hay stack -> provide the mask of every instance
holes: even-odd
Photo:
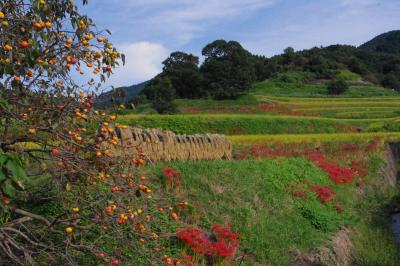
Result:
[[[138,154],[136,147],[143,147],[147,157],[153,161],[169,161],[178,160],[182,161],[191,160],[211,160],[232,159],[232,146],[226,136],[217,134],[195,135],[177,135],[170,131],[164,131],[160,129],[148,129],[144,130],[137,128],[127,128],[125,129],[118,129],[117,134],[120,140],[119,144],[111,150],[114,156],[125,156],[135,158]]]

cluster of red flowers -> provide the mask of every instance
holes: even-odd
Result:
[[[350,182],[354,179],[356,175],[356,171],[352,170],[354,169],[342,167],[332,163],[325,161],[321,161],[323,162],[318,162],[317,165],[319,168],[324,169],[327,173],[330,179],[336,184],[346,184]]]
[[[351,167],[343,167],[333,163],[327,161],[322,153],[317,151],[315,151],[308,154],[309,160],[313,162],[316,166],[326,171],[330,179],[336,184],[346,184],[352,182],[356,176],[364,176],[368,174],[368,173],[364,168],[362,164],[358,162],[352,161]]]
[[[345,167],[331,162],[334,160],[348,160],[355,157],[362,158],[371,153],[378,150],[380,141],[378,138],[368,143],[323,143],[317,148],[307,144],[278,144],[273,147],[265,145],[255,145],[248,149],[236,152],[235,156],[237,159],[252,158],[302,157],[306,158],[318,167],[326,171],[330,179],[336,184],[348,184],[358,177],[366,176],[368,174],[365,163],[357,161],[351,161],[351,164]],[[336,191],[326,184],[319,186],[311,183],[304,179],[301,183],[306,184],[310,190],[316,193],[318,200],[324,204],[333,202],[333,208],[340,213],[344,211],[343,207],[336,201]],[[307,189],[303,187],[297,187],[292,191],[292,195],[297,198],[306,199],[308,195]],[[364,186],[364,182],[360,177],[355,184],[360,187]],[[325,154],[329,154],[329,159],[326,158]]]
[[[315,160],[320,160],[323,158],[318,158],[323,152],[330,155],[330,157],[346,158],[355,157],[362,157],[371,152],[376,151],[379,147],[379,139],[375,139],[368,143],[330,143],[332,142],[323,143],[316,149],[313,144],[301,143],[285,143],[277,144],[272,147],[267,145],[254,145],[247,149],[240,150],[235,153],[235,158],[240,159],[249,157],[258,158],[294,157],[298,157],[303,156],[309,158],[314,158],[316,155]]]
[[[209,256],[218,259],[223,259],[234,255],[235,252],[239,245],[238,239],[240,235],[237,233],[232,233],[229,225],[225,227],[218,225],[212,225],[211,233],[200,229],[192,228],[187,228],[178,230],[177,235],[178,238],[184,241],[184,243],[190,247],[192,251],[198,254]]]
[[[275,147],[271,147],[266,145],[256,145],[252,146],[249,150],[245,150],[238,152],[235,154],[235,158],[239,159],[243,159],[248,157],[249,156],[253,157],[254,158],[265,158],[288,157],[298,157],[302,155],[302,152],[299,148],[298,150],[295,144],[288,144],[284,145],[280,145]]]
[[[313,149],[300,149],[292,144],[290,145],[271,147],[264,145],[254,145],[247,151],[240,152],[236,154],[236,158],[245,158],[249,155],[255,158],[299,157],[303,156],[307,158],[311,161],[318,167],[326,171],[333,182],[337,184],[347,184],[354,180],[355,177],[360,176],[364,176],[368,174],[363,164],[362,164],[353,160],[350,167],[343,167],[328,161],[325,156],[321,151]],[[354,144],[348,143],[346,144],[339,145],[339,153],[340,157],[346,156],[349,154],[354,154],[359,148]],[[376,142],[371,142],[360,151],[363,152],[369,152],[377,146]]]
[[[165,169],[164,167],[163,174],[167,176],[171,176],[173,177],[179,175],[179,172],[176,172],[173,168],[169,167],[166,167]]]
[[[310,183],[308,180],[304,179],[301,183],[305,183],[314,193],[316,193],[318,199],[321,203],[325,204],[329,202],[334,202],[333,208],[338,212],[340,213],[344,211],[344,210],[336,199],[336,193],[329,185],[325,184],[320,186]],[[307,191],[303,189],[297,189],[292,192],[293,196],[298,198],[305,199],[307,198]]]
[[[197,107],[186,107],[180,108],[180,111],[184,113],[199,113],[203,112],[208,113],[253,113],[265,112],[277,114],[299,116],[319,116],[319,113],[304,112],[300,112],[291,110],[291,109],[284,105],[278,104],[267,104],[263,104],[253,105],[238,105],[216,106],[211,106],[199,108]]]
[[[335,192],[332,188],[327,185],[319,186],[313,184],[309,184],[309,186],[317,195],[317,196],[321,203],[325,203],[333,201],[335,198]]]
[[[165,184],[176,188],[181,186],[181,178],[180,180],[181,173],[176,171],[172,168],[170,167],[166,167],[165,169],[164,167],[163,174],[164,174],[166,178],[165,182],[167,183]]]

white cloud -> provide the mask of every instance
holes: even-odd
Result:
[[[213,25],[226,22],[225,20],[242,18],[251,15],[251,12],[271,5],[275,2],[272,0],[205,0],[201,1],[195,0],[178,0],[172,5],[169,4],[168,7],[162,8],[147,20],[146,24],[157,32],[166,33],[175,39],[180,44],[184,44],[195,38],[200,36]],[[161,0],[157,2],[160,4]]]
[[[359,15],[365,13],[370,9],[377,8],[380,4],[380,0],[340,0],[340,4],[345,10],[348,14],[355,15]]]
[[[378,0],[340,0],[340,4],[343,6],[358,6],[358,7],[374,5],[375,4],[379,4],[380,1]]]
[[[117,45],[118,49],[126,55],[126,64],[114,70],[114,73],[106,83],[117,87],[120,86],[127,86],[153,78],[156,75],[161,72],[161,63],[169,54],[169,50],[159,43],[143,42],[138,42],[136,43]]]
[[[202,36],[209,30],[211,25],[218,25],[218,23],[226,23],[230,19],[241,19],[251,16],[252,12],[269,6],[279,0],[174,0],[126,0],[114,5],[109,6],[109,1],[103,0],[96,0],[96,7],[86,10],[90,14],[95,14],[95,17],[99,17],[105,25],[112,27],[112,32],[117,33],[124,32],[129,41],[133,41],[136,36],[149,40],[167,39],[172,43],[178,46],[186,44],[192,40]]]

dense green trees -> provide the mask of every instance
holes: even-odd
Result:
[[[193,55],[182,52],[177,51],[172,53],[163,63],[164,66],[162,75],[168,77],[171,81],[172,85],[176,92],[177,97],[184,98],[198,98],[204,96],[204,92],[202,90],[202,76],[199,70],[198,63],[199,65],[199,58]]]
[[[247,51],[237,42],[231,41],[227,42],[223,40],[216,40],[203,48],[202,55],[206,58],[201,68],[201,72],[204,78],[204,88],[214,99],[230,99],[238,97],[240,93],[249,88],[252,83],[256,80],[255,69],[253,64],[252,55]]]
[[[317,77],[323,79],[330,79],[334,78],[334,73],[340,69],[348,69],[353,72],[358,73],[364,79],[371,82],[376,83],[391,89],[400,90],[398,85],[400,82],[400,55],[395,53],[387,53],[371,51],[362,47],[358,48],[353,46],[343,45],[330,45],[332,46],[318,48],[318,47],[293,53],[289,46],[282,55],[275,56],[268,60],[269,69],[274,69],[277,73],[289,70],[309,71],[317,74]]]
[[[183,98],[193,98],[210,97],[216,99],[232,99],[238,97],[241,93],[249,88],[251,84],[257,80],[263,80],[271,75],[276,70],[269,67],[267,58],[260,56],[254,56],[243,48],[238,42],[230,41],[218,40],[209,44],[203,48],[202,54],[205,58],[204,62],[199,68],[199,58],[193,55],[178,51],[171,53],[169,57],[163,61],[163,71],[156,77],[148,83],[141,94],[154,103],[157,92],[167,82],[160,82],[163,78],[167,78],[171,84],[171,88],[165,89],[168,91],[173,90],[176,97]],[[156,105],[154,106],[159,106],[159,98]],[[142,102],[144,98],[140,98]]]

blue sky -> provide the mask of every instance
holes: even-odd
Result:
[[[173,51],[180,50],[200,56],[202,47],[216,39],[236,40],[252,53],[269,56],[281,53],[284,48],[291,46],[298,50],[333,44],[348,44],[357,46],[379,34],[391,30],[400,29],[400,0],[113,0],[89,0],[89,5],[82,8],[81,12],[92,17],[100,29],[109,28],[113,34],[110,39],[114,45],[127,55],[127,65],[116,70],[114,75],[108,83],[117,86],[131,85],[151,78],[161,71],[161,62]]]

